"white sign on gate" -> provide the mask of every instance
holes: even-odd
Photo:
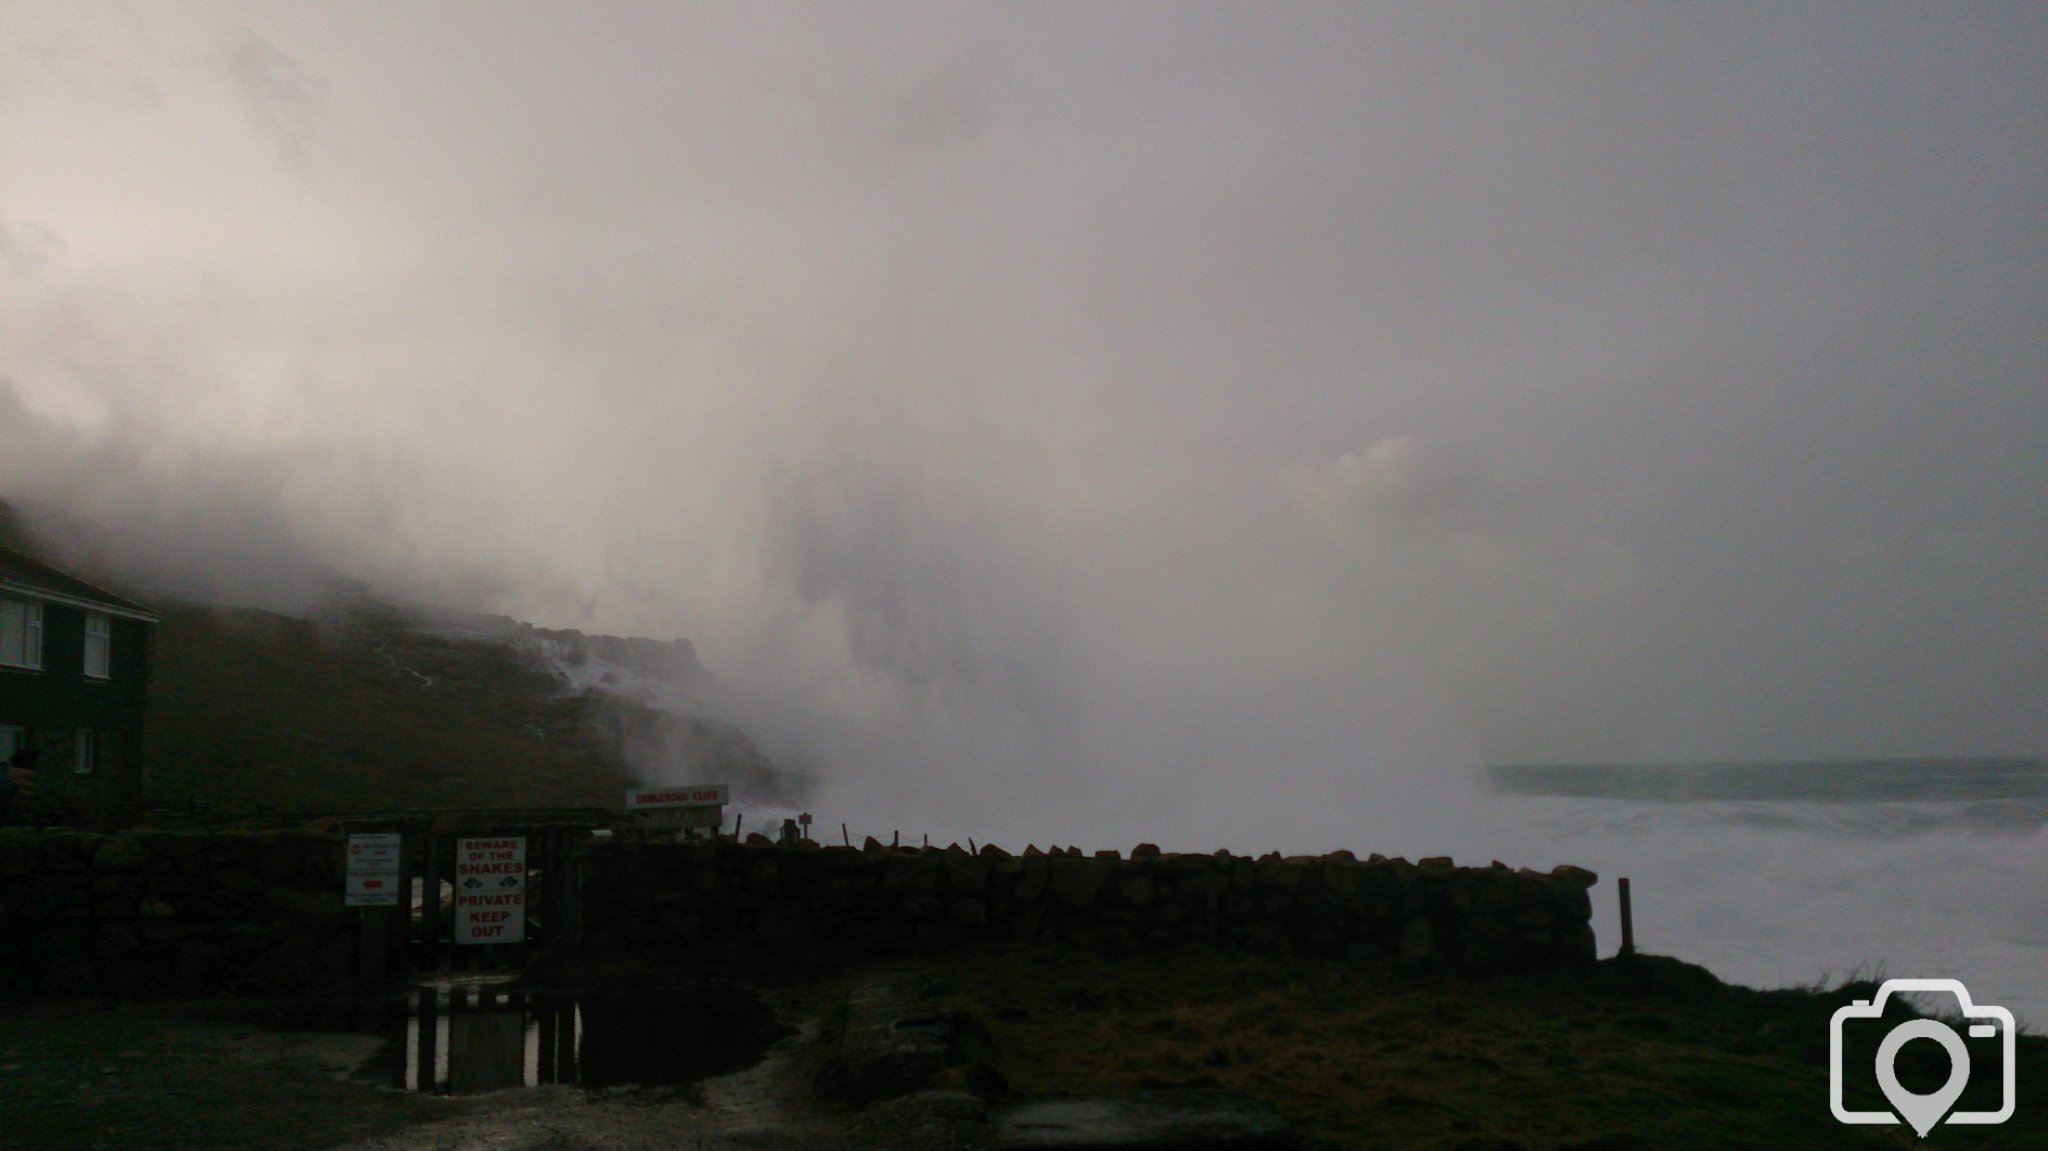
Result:
[[[397,906],[400,901],[401,877],[401,834],[396,832],[350,834],[346,840],[345,906]]]
[[[461,944],[486,944],[519,942],[523,940],[526,888],[526,837],[460,838],[456,843],[454,943]]]

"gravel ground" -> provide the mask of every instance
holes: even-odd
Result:
[[[225,1003],[122,1005],[51,1003],[0,1005],[0,1151],[537,1151],[680,1151],[769,1148],[791,1151],[871,1151],[962,1146],[924,1107],[902,1101],[849,1115],[817,1101],[809,1086],[821,1016],[845,991],[844,978],[764,994],[782,1022],[797,1029],[754,1068],[684,1088],[587,1090],[555,1085],[458,1097],[423,1095],[383,1087],[371,1062],[383,1042],[374,1036],[277,1031],[232,1018],[252,1005]]]

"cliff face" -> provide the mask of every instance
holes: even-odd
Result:
[[[151,697],[151,794],[159,802],[223,810],[618,805],[629,786],[686,778],[730,783],[737,798],[769,802],[788,798],[788,781],[741,729],[676,707],[690,686],[709,680],[689,644],[538,629],[508,619],[406,607],[359,594],[333,600],[306,620],[253,609],[164,603]]]
[[[18,509],[0,498],[0,545],[49,560],[124,593],[139,581],[162,621],[154,634],[147,720],[148,800],[160,806],[220,811],[519,806],[617,806],[630,786],[677,782],[727,782],[737,801],[787,805],[800,801],[800,782],[770,761],[747,733],[693,703],[713,681],[688,639],[660,640],[535,627],[509,617],[393,603],[327,571],[307,585],[329,589],[310,609],[281,611],[193,602],[165,589],[183,586],[138,576],[149,564],[120,563],[119,537],[53,508]],[[100,814],[47,796],[30,817],[62,822]]]

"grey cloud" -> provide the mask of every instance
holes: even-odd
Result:
[[[0,106],[0,219],[65,237],[33,276],[13,275],[0,347],[19,398],[5,481],[145,530],[204,506],[307,562],[586,630],[690,636],[772,753],[813,762],[828,793],[968,825],[987,804],[1047,820],[1136,811],[1190,828],[1225,815],[1332,837],[1363,780],[1420,822],[1439,783],[1480,760],[2042,752],[2048,525],[2048,370],[2044,21],[2019,10],[1627,9],[1570,5],[1484,15],[1443,8],[628,6],[567,15],[541,5],[281,7],[253,3],[145,18],[151,37],[234,76],[158,73],[160,105],[109,117],[98,98],[58,90],[37,117]],[[129,34],[56,14],[40,36],[118,62]],[[276,171],[276,150],[320,149],[319,182]]]
[[[245,27],[221,44],[221,65],[254,127],[274,142],[283,158],[292,163],[304,162],[310,147],[317,141],[326,112],[327,83],[302,61],[285,52],[264,37]]]
[[[29,224],[11,224],[0,218],[0,276],[29,276],[39,271],[64,250],[63,240],[52,231]]]

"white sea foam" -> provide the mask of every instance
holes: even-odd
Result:
[[[1946,977],[1962,979],[1978,1001],[2007,1006],[2033,1031],[2048,1029],[2048,835],[2048,828],[1992,819],[1965,803],[1657,802],[1650,801],[1508,796],[1494,799],[1515,829],[1516,851],[1534,865],[1574,862],[1600,873],[1594,924],[1605,954],[1620,940],[1614,879],[1630,877],[1638,948],[1702,964],[1730,982],[1766,988],[1836,982],[1851,976]]]

